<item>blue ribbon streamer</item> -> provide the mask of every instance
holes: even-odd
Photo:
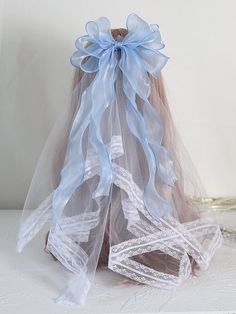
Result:
[[[100,163],[100,177],[98,185],[92,195],[92,199],[102,195],[109,195],[111,185],[113,181],[113,171],[106,145],[103,141],[100,129],[101,119],[106,108],[114,104],[116,95],[114,87],[118,71],[122,72],[122,83],[123,91],[127,99],[127,103],[125,108],[127,125],[142,146],[146,157],[149,171],[149,179],[144,190],[144,205],[152,217],[157,220],[164,215],[168,214],[172,207],[171,201],[163,198],[156,189],[155,179],[157,175],[166,185],[174,186],[176,176],[173,166],[167,174],[163,169],[162,160],[171,160],[170,152],[162,146],[163,134],[163,126],[158,112],[148,100],[151,91],[149,75],[157,77],[169,58],[158,51],[164,48],[158,26],[153,24],[149,25],[135,14],[130,14],[127,18],[126,25],[128,32],[122,41],[115,40],[111,33],[111,26],[109,20],[103,17],[95,21],[91,21],[86,24],[87,35],[78,38],[75,44],[77,49],[73,54],[71,58],[72,65],[81,69],[86,73],[95,73],[94,79],[82,94],[80,108],[75,116],[69,136],[66,160],[62,170],[60,183],[53,193],[52,204],[54,221],[60,217],[64,208],[77,187],[83,183],[85,162],[82,150],[82,143],[85,130],[89,125],[89,141],[98,155]],[[143,114],[137,109],[136,95],[144,101]]]

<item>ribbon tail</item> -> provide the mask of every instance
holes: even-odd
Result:
[[[157,220],[162,216],[170,212],[172,205],[169,201],[165,200],[156,190],[155,177],[157,169],[156,161],[154,154],[149,145],[147,137],[145,135],[145,123],[142,115],[135,110],[135,107],[128,101],[127,107],[126,116],[127,123],[131,132],[136,136],[143,148],[144,153],[145,153],[148,166],[149,174],[149,178],[144,190],[144,199],[145,205],[148,211],[153,218]]]
[[[58,187],[53,194],[53,212],[54,222],[61,216],[64,208],[76,189],[84,182],[84,171],[83,138],[85,137],[86,129],[89,128],[88,136],[88,146],[93,147],[100,161],[100,178],[96,189],[92,195],[93,199],[102,195],[108,195],[113,178],[111,163],[107,150],[106,144],[103,141],[101,133],[101,119],[107,107],[112,104],[114,97],[114,84],[116,72],[115,70],[117,61],[112,52],[108,50],[100,60],[99,65],[100,70],[96,75],[89,87],[83,92],[81,102],[81,107],[74,120],[68,141],[68,146],[65,164],[61,172],[61,180]]]

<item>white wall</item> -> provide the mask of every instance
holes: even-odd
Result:
[[[166,44],[165,53],[171,58],[163,72],[167,83],[167,89],[174,118],[184,141],[199,172],[208,194],[214,196],[231,196],[236,194],[236,165],[235,161],[236,149],[235,137],[236,131],[236,95],[235,91],[236,73],[236,44],[235,40],[236,24],[235,14],[236,10],[236,0],[122,0],[118,1],[104,0],[95,1],[89,0],[49,0],[8,0],[3,3],[4,7],[0,15],[0,42],[1,46],[0,75],[0,159],[0,208],[17,208],[22,207],[34,168],[45,140],[58,114],[67,100],[70,90],[73,69],[68,59],[74,50],[74,40],[84,33],[84,24],[89,20],[105,15],[112,21],[113,27],[125,26],[126,16],[131,12],[135,12],[149,22],[159,24],[163,39]]]

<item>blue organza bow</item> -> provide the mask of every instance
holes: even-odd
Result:
[[[126,109],[126,121],[129,129],[143,147],[149,170],[149,179],[144,190],[144,204],[151,215],[156,219],[170,212],[172,205],[170,201],[163,198],[156,189],[155,177],[158,176],[166,185],[173,186],[176,179],[173,167],[166,173],[161,164],[161,160],[170,160],[170,153],[162,146],[163,130],[162,122],[157,111],[148,99],[150,95],[150,76],[157,77],[169,58],[159,52],[164,46],[157,25],[150,25],[135,14],[130,14],[127,18],[126,25],[128,33],[121,41],[115,40],[111,33],[111,26],[109,20],[103,17],[95,21],[91,21],[86,24],[87,35],[80,37],[76,40],[77,51],[72,54],[71,61],[72,65],[81,69],[87,73],[95,73],[94,79],[81,97],[80,109],[75,116],[68,140],[67,157],[61,173],[61,179],[59,185],[53,194],[53,211],[55,221],[60,216],[75,190],[84,180],[84,166],[85,162],[82,151],[82,137],[89,124],[89,140],[98,155],[100,164],[100,180],[91,198],[98,197],[102,195],[109,195],[113,177],[112,165],[106,145],[103,141],[100,130],[100,125],[102,116],[107,107],[115,103],[116,94],[114,86],[119,70],[122,74],[122,88],[127,100]],[[140,97],[145,105],[142,113],[137,109],[136,96]]]

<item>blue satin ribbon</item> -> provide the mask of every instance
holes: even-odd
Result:
[[[126,26],[129,33],[120,41],[115,40],[111,33],[111,26],[109,20],[103,17],[95,21],[91,21],[86,24],[87,35],[78,38],[75,44],[77,49],[73,54],[71,58],[72,65],[81,69],[87,73],[95,73],[95,77],[83,93],[81,98],[80,107],[74,119],[68,140],[68,145],[65,163],[61,173],[61,179],[57,188],[53,193],[52,204],[54,221],[60,217],[64,208],[74,192],[83,182],[85,161],[82,150],[82,141],[85,130],[89,125],[89,141],[98,155],[100,164],[100,177],[99,182],[91,197],[94,198],[104,195],[108,196],[114,179],[111,161],[106,146],[102,138],[100,128],[101,119],[106,108],[115,104],[116,95],[115,90],[115,83],[119,70],[122,74],[122,87],[127,100],[125,109],[127,126],[142,146],[146,157],[149,171],[149,179],[144,190],[144,205],[152,217],[157,220],[170,212],[173,204],[161,196],[156,189],[156,176],[169,186],[173,186],[176,179],[175,171],[171,161],[171,153],[162,145],[163,135],[163,126],[158,112],[149,101],[150,91],[150,75],[156,78],[169,58],[158,51],[164,48],[158,26],[153,24],[149,25],[135,14],[131,14],[127,17]],[[143,100],[144,104],[142,113],[137,109],[136,100],[137,95]],[[109,124],[107,128],[109,133]]]

